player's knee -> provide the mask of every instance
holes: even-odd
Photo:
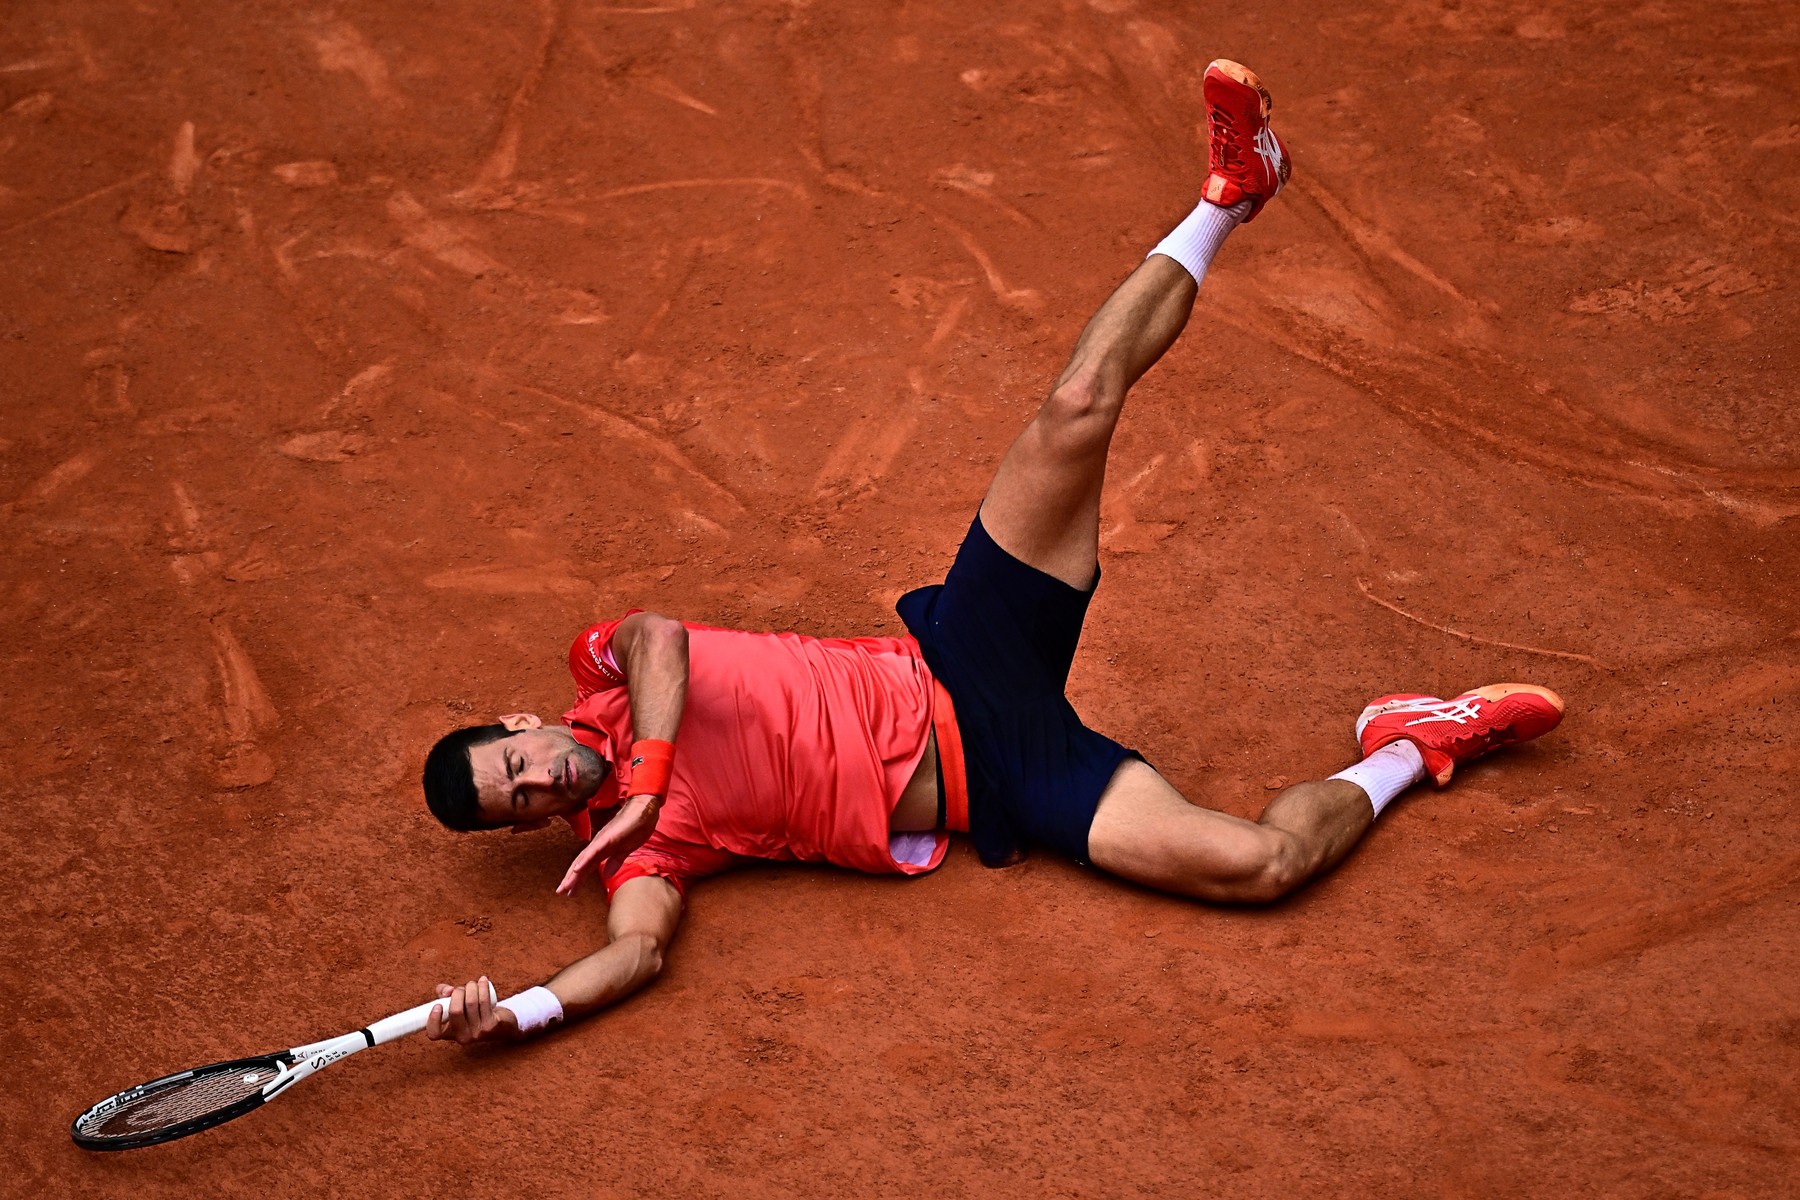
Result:
[[[1268,903],[1281,899],[1299,887],[1308,876],[1300,849],[1288,836],[1276,836],[1268,839],[1262,851],[1241,883],[1242,900],[1252,903]]]
[[[1092,436],[1107,437],[1117,417],[1122,397],[1114,396],[1091,375],[1077,374],[1058,383],[1040,411],[1039,418],[1054,436],[1078,439]]]
[[[634,961],[634,973],[651,980],[661,973],[665,962],[665,940],[653,934],[639,932],[625,935],[614,940],[612,944],[625,943]]]

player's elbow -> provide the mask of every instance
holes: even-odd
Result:
[[[684,662],[687,656],[689,637],[686,627],[679,621],[649,612],[642,614],[643,624],[639,632],[639,641],[644,650],[659,658],[678,658]]]

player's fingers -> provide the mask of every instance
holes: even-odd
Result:
[[[428,1014],[427,1027],[428,1036],[441,1040],[452,1039],[454,1035],[450,1020],[450,1007],[447,998],[444,1004],[434,1005]],[[431,1032],[435,1027],[435,1033]]]
[[[476,980],[471,980],[465,986],[463,992],[465,1033],[469,1041],[473,1041],[479,1034],[479,1009],[481,989]]]
[[[492,995],[488,978],[484,975],[478,978],[478,989],[476,999],[476,1011],[478,1015],[478,1030],[484,1034],[492,1030],[494,1024]]]
[[[617,813],[596,831],[582,852],[582,858],[605,853],[610,846],[618,840],[621,830],[625,827],[626,809],[621,808]]]
[[[466,1041],[466,1020],[464,990],[460,988],[453,990],[450,1001],[449,1025],[453,1036],[460,1042]]]
[[[632,825],[622,824],[616,819],[596,834],[575,861],[574,870],[591,862],[605,860],[626,847],[635,832]]]
[[[597,837],[576,856],[556,890],[558,894],[568,895],[573,893],[579,882],[582,873],[601,853],[604,848]]]
[[[441,998],[448,997],[454,989],[453,986],[445,983],[436,984],[435,994]]]
[[[591,864],[606,857],[608,846],[613,839],[607,837],[604,829],[601,834],[584,847],[571,864],[571,871],[579,871]]]
[[[467,986],[465,1000],[465,1010],[467,1018],[470,1041],[478,1040],[483,1032],[482,1010],[486,997],[486,987],[484,982],[479,980],[471,980]]]

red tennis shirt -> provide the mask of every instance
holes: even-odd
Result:
[[[723,870],[741,858],[828,862],[866,872],[920,874],[940,865],[947,845],[947,834],[889,834],[890,815],[924,755],[940,690],[936,689],[916,642],[909,637],[815,638],[789,633],[744,632],[684,623],[689,635],[689,679],[669,789],[653,834],[642,847],[600,869],[610,896],[626,879],[649,874],[666,877],[685,893],[689,881]],[[563,716],[577,739],[611,763],[614,774],[590,803],[590,810],[609,808],[632,794],[629,751],[634,739],[625,677],[611,652],[611,639],[621,619],[586,628],[572,643],[569,661],[578,692],[578,704]],[[593,822],[588,811],[569,819],[579,836],[592,837]]]

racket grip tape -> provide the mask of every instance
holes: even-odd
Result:
[[[369,1045],[379,1045],[422,1032],[426,1028],[430,1012],[435,1008],[440,1010],[441,1017],[447,1019],[449,1012],[449,1001],[444,998],[436,998],[415,1007],[371,1023],[362,1031]],[[498,1003],[499,996],[490,980],[488,986],[491,1001]]]

